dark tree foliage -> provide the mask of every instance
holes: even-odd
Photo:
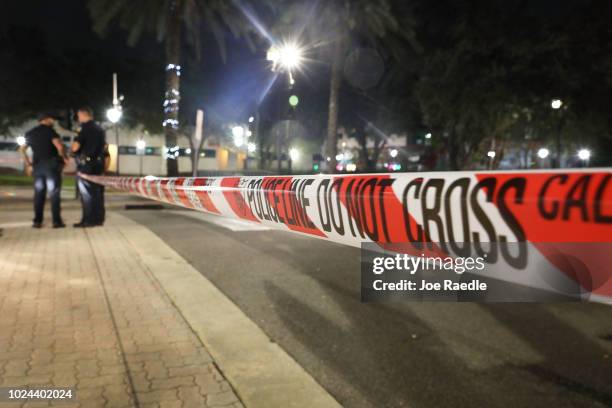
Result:
[[[442,143],[449,153],[451,169],[465,168],[479,160],[492,145],[499,153],[495,160],[502,158],[504,147],[511,143],[520,144],[550,141],[555,136],[560,120],[563,142],[566,147],[582,144],[609,143],[612,125],[608,102],[612,99],[611,74],[612,31],[609,24],[612,14],[609,4],[604,1],[533,2],[514,0],[496,0],[461,2],[443,0],[436,2],[422,2],[419,18],[422,24],[419,37],[426,51],[422,58],[415,95],[423,114],[424,124],[442,139]],[[598,151],[599,161],[609,163],[612,159],[603,146]],[[553,111],[549,103],[555,98],[563,100],[563,110]]]

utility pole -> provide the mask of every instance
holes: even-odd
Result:
[[[198,177],[198,167],[200,150],[203,142],[203,127],[204,113],[202,109],[198,109],[196,115],[196,126],[192,141],[192,177]]]
[[[555,148],[556,152],[555,159],[554,168],[561,168],[562,146],[562,138],[563,124],[564,126],[563,120],[563,116],[561,116],[558,120],[557,126],[556,137],[556,144]]]
[[[114,125],[115,134],[115,138],[117,149],[117,155],[116,172],[118,176],[120,174],[119,169],[120,164],[119,153],[119,140],[118,121]],[[119,105],[118,94],[117,73],[113,73],[113,108]]]
[[[561,168],[562,144],[562,133],[564,124],[563,122],[564,116],[562,110],[566,108],[563,103],[562,99],[553,99],[551,102],[551,107],[554,111],[558,111],[557,126],[556,140],[555,147],[556,152],[554,161],[553,162],[553,168]]]

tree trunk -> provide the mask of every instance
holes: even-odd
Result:
[[[375,147],[371,158],[369,161],[369,167],[368,171],[373,172],[377,171],[377,164],[381,153],[384,149],[386,145],[386,140],[382,139],[378,136],[376,136],[374,142]]]
[[[265,168],[264,144],[263,134],[261,130],[260,117],[259,110],[259,106],[257,106],[254,118],[255,124],[254,122],[255,138],[257,142],[257,148],[259,156],[259,165],[258,169],[262,172]]]
[[[361,148],[359,152],[359,158],[358,167],[359,171],[366,172],[369,168],[369,158],[367,150],[367,137],[364,130],[358,132],[356,137]]]
[[[447,142],[448,160],[449,170],[455,171],[459,170],[459,155],[460,153],[458,144],[456,138],[455,131],[451,131],[448,136]]]
[[[179,126],[180,84],[180,70],[181,20],[180,12],[182,0],[172,0],[169,5],[168,24],[167,36],[165,45],[166,51],[166,87],[165,98],[163,107],[164,113],[164,119],[163,124],[165,132],[165,145],[168,150],[177,146],[177,137]],[[178,160],[174,151],[167,150],[166,155],[167,175],[171,177],[178,176]]]
[[[330,94],[328,112],[328,123],[326,141],[326,156],[330,158],[328,162],[328,173],[333,173],[336,171],[337,137],[337,123],[338,113],[339,91],[341,83],[341,72],[344,49],[343,37],[339,37],[336,41],[334,47],[332,61],[330,87]]]

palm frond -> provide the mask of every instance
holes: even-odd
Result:
[[[138,42],[144,32],[148,32],[156,35],[159,40],[163,39],[166,30],[168,5],[168,0],[132,0],[128,1],[122,0],[90,0],[88,4],[89,12],[92,19],[94,30],[100,35],[104,35],[113,22],[126,31],[128,35],[127,40],[128,44],[133,45]]]
[[[183,32],[188,40],[192,44],[198,59],[202,48],[201,36],[204,31],[208,31],[213,34],[223,60],[226,60],[225,32],[228,31],[237,38],[244,38],[250,48],[254,50],[254,39],[257,34],[255,30],[243,14],[244,7],[249,8],[237,0],[233,1],[223,0],[181,0],[178,4],[182,7],[179,11],[183,25]],[[127,42],[132,45],[138,42],[144,33],[152,33],[160,42],[165,38],[168,28],[168,18],[171,0],[89,0],[88,8],[93,21],[95,31],[100,35],[104,34],[113,23],[127,32]],[[271,7],[275,0],[265,0],[262,7]]]

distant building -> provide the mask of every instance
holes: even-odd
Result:
[[[165,146],[163,134],[153,134],[146,131],[142,126],[132,128],[119,127],[117,134],[112,126],[106,130],[107,141],[111,155],[110,171],[115,172],[117,168],[117,151],[119,155],[119,170],[122,175],[166,175],[166,155],[174,156],[178,161],[179,173],[191,174],[192,170],[190,141],[187,136],[178,136],[177,146]],[[217,172],[239,171],[244,169],[244,162],[246,158],[246,151],[233,146],[223,138],[212,135],[206,137],[199,153],[198,170],[203,173],[208,172]],[[144,143],[144,149],[139,149],[138,143],[141,139]]]
[[[106,137],[111,155],[110,171],[115,172],[117,168],[117,157],[119,157],[119,170],[121,175],[155,175],[160,176],[166,174],[166,154],[170,154],[177,158],[180,173],[191,174],[192,170],[190,142],[187,136],[179,136],[177,146],[164,147],[164,136],[160,134],[153,134],[146,131],[142,125],[132,128],[118,127],[116,132],[114,127],[102,123],[106,130]],[[215,135],[206,136],[199,154],[198,170],[203,173],[210,172],[231,172],[243,170],[247,155],[246,148],[238,148],[226,138]],[[0,135],[0,168],[16,171],[24,171],[24,164],[18,151],[18,139],[29,129],[36,125],[36,121],[32,120],[10,129],[7,135]],[[55,129],[60,135],[65,145],[69,147],[77,133],[63,128],[56,123]],[[76,172],[75,160],[71,160],[65,170],[66,174]],[[248,167],[252,168],[257,161],[250,158]],[[138,149],[138,143],[141,139],[144,143],[144,149]]]

